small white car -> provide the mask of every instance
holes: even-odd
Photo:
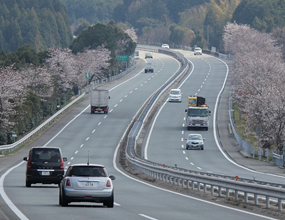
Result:
[[[162,44],[162,46],[161,47],[165,49],[169,49],[169,45],[167,44]]]
[[[169,93],[169,97],[168,101],[171,102],[181,102],[182,100],[182,94],[180,89],[171,89],[171,91]]]
[[[202,49],[200,47],[196,47],[194,50],[194,55],[202,55]]]
[[[199,149],[204,150],[204,142],[205,138],[203,138],[201,134],[190,134],[189,133],[188,138],[184,139],[186,140],[186,144],[185,146],[187,150],[190,149]]]

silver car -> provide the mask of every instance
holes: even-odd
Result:
[[[69,166],[64,176],[62,176],[62,180],[60,184],[59,197],[59,204],[62,206],[66,206],[72,202],[88,202],[103,203],[103,205],[113,209],[114,203],[114,189],[112,180],[116,179],[114,175],[108,176],[106,169],[103,165],[95,164],[74,164]]]
[[[203,138],[201,134],[190,134],[189,133],[188,138],[184,139],[186,140],[186,147],[187,151],[189,149],[199,149],[204,150],[204,142],[205,138]]]

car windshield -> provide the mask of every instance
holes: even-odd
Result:
[[[171,94],[176,95],[179,95],[179,91],[171,91],[170,95]]]
[[[188,139],[191,140],[202,140],[202,136],[200,135],[189,135]]]
[[[72,168],[67,171],[66,176],[77,176],[100,177],[107,177],[107,174],[104,168],[103,167],[89,166],[73,166]]]
[[[193,117],[208,117],[208,110],[206,109],[188,109],[188,116]]]

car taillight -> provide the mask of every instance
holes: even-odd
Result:
[[[31,169],[31,162],[32,158],[29,158],[27,164],[27,169]]]
[[[60,160],[61,163],[60,168],[62,170],[64,170],[64,161],[62,157]]]
[[[67,186],[71,186],[71,184],[70,179],[66,179],[66,181],[65,185]]]
[[[111,181],[109,179],[106,184],[106,187],[111,187]]]

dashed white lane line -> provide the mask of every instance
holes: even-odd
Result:
[[[138,214],[141,216],[148,219],[153,220],[159,220],[157,219],[143,214]]]
[[[99,122],[98,125],[101,125],[102,122]]]
[[[97,130],[95,129],[91,132],[93,133]]]
[[[87,136],[86,141],[88,141],[90,137],[88,137]]]

